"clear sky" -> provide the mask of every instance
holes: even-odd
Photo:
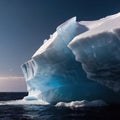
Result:
[[[58,25],[65,21],[66,20],[74,16],[77,16],[78,21],[83,20],[93,20],[98,19],[105,16],[119,12],[120,12],[120,1],[118,0],[0,0],[0,92],[7,91],[26,91],[26,87],[22,73],[20,67],[20,65],[30,59],[30,58],[33,54],[42,44],[44,39],[49,38],[49,35],[53,33]]]

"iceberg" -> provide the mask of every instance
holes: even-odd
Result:
[[[92,28],[88,31],[75,37],[68,45],[69,47],[72,51],[75,56],[76,60],[80,62],[81,63],[83,68],[87,74],[87,77],[92,80],[94,80],[108,87],[117,92],[120,92],[120,22],[119,24],[120,18],[120,13],[117,14],[112,16],[108,16],[107,18],[101,19],[95,22],[89,27]]]
[[[63,102],[80,101],[85,100],[90,101],[99,100],[103,100],[108,103],[120,103],[120,96],[119,89],[120,85],[118,80],[120,71],[119,66],[120,61],[119,60],[119,34],[119,27],[120,29],[119,23],[120,14],[115,15],[111,16],[98,20],[94,21],[85,21],[77,22],[75,16],[57,27],[56,31],[50,36],[49,40],[44,40],[43,44],[35,53],[28,62],[24,63],[21,67],[27,84],[27,87],[29,94],[23,99],[28,100],[42,100],[52,104],[55,104],[62,101]],[[111,24],[113,20],[115,23]],[[116,31],[114,34],[113,30]],[[104,27],[107,25],[109,27]],[[87,78],[86,76],[85,72],[87,74]]]

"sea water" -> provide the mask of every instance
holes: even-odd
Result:
[[[28,93],[0,93],[0,101],[1,99],[0,106],[0,120],[111,120],[111,119],[115,120],[119,120],[120,118],[120,106],[113,105],[111,106],[93,107],[74,107],[56,106],[48,104],[41,104],[41,102],[39,101],[35,102],[31,101],[24,101],[22,98]]]

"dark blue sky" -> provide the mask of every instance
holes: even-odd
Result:
[[[49,35],[53,33],[58,25],[65,21],[66,20],[74,16],[77,16],[78,21],[83,20],[92,20],[101,18],[111,14],[116,14],[114,13],[120,12],[120,1],[118,0],[0,0],[0,76],[22,76],[22,73],[20,67],[21,64],[30,59],[34,52],[39,48],[42,43],[44,39],[49,38]]]

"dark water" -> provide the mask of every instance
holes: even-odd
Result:
[[[0,101],[4,101],[15,100],[22,99],[23,97],[28,95],[28,93],[24,92],[18,92],[20,93],[16,92],[12,93],[8,92],[0,92]]]
[[[0,106],[0,120],[120,120],[120,106],[112,106],[102,107],[84,108],[74,109],[59,107],[57,107],[49,105],[44,106],[38,105],[2,105],[4,106]],[[12,100],[13,98],[10,98],[10,96],[14,96],[14,99],[19,97],[22,97],[27,94],[26,93],[22,94],[23,93],[11,93],[13,95],[9,95],[10,93],[5,93],[8,94],[8,99],[9,101],[10,99]],[[6,100],[7,100],[7,96],[4,96],[6,94],[2,93],[1,92],[0,97],[2,100],[4,98]],[[2,99],[1,96],[3,96],[4,97]]]

